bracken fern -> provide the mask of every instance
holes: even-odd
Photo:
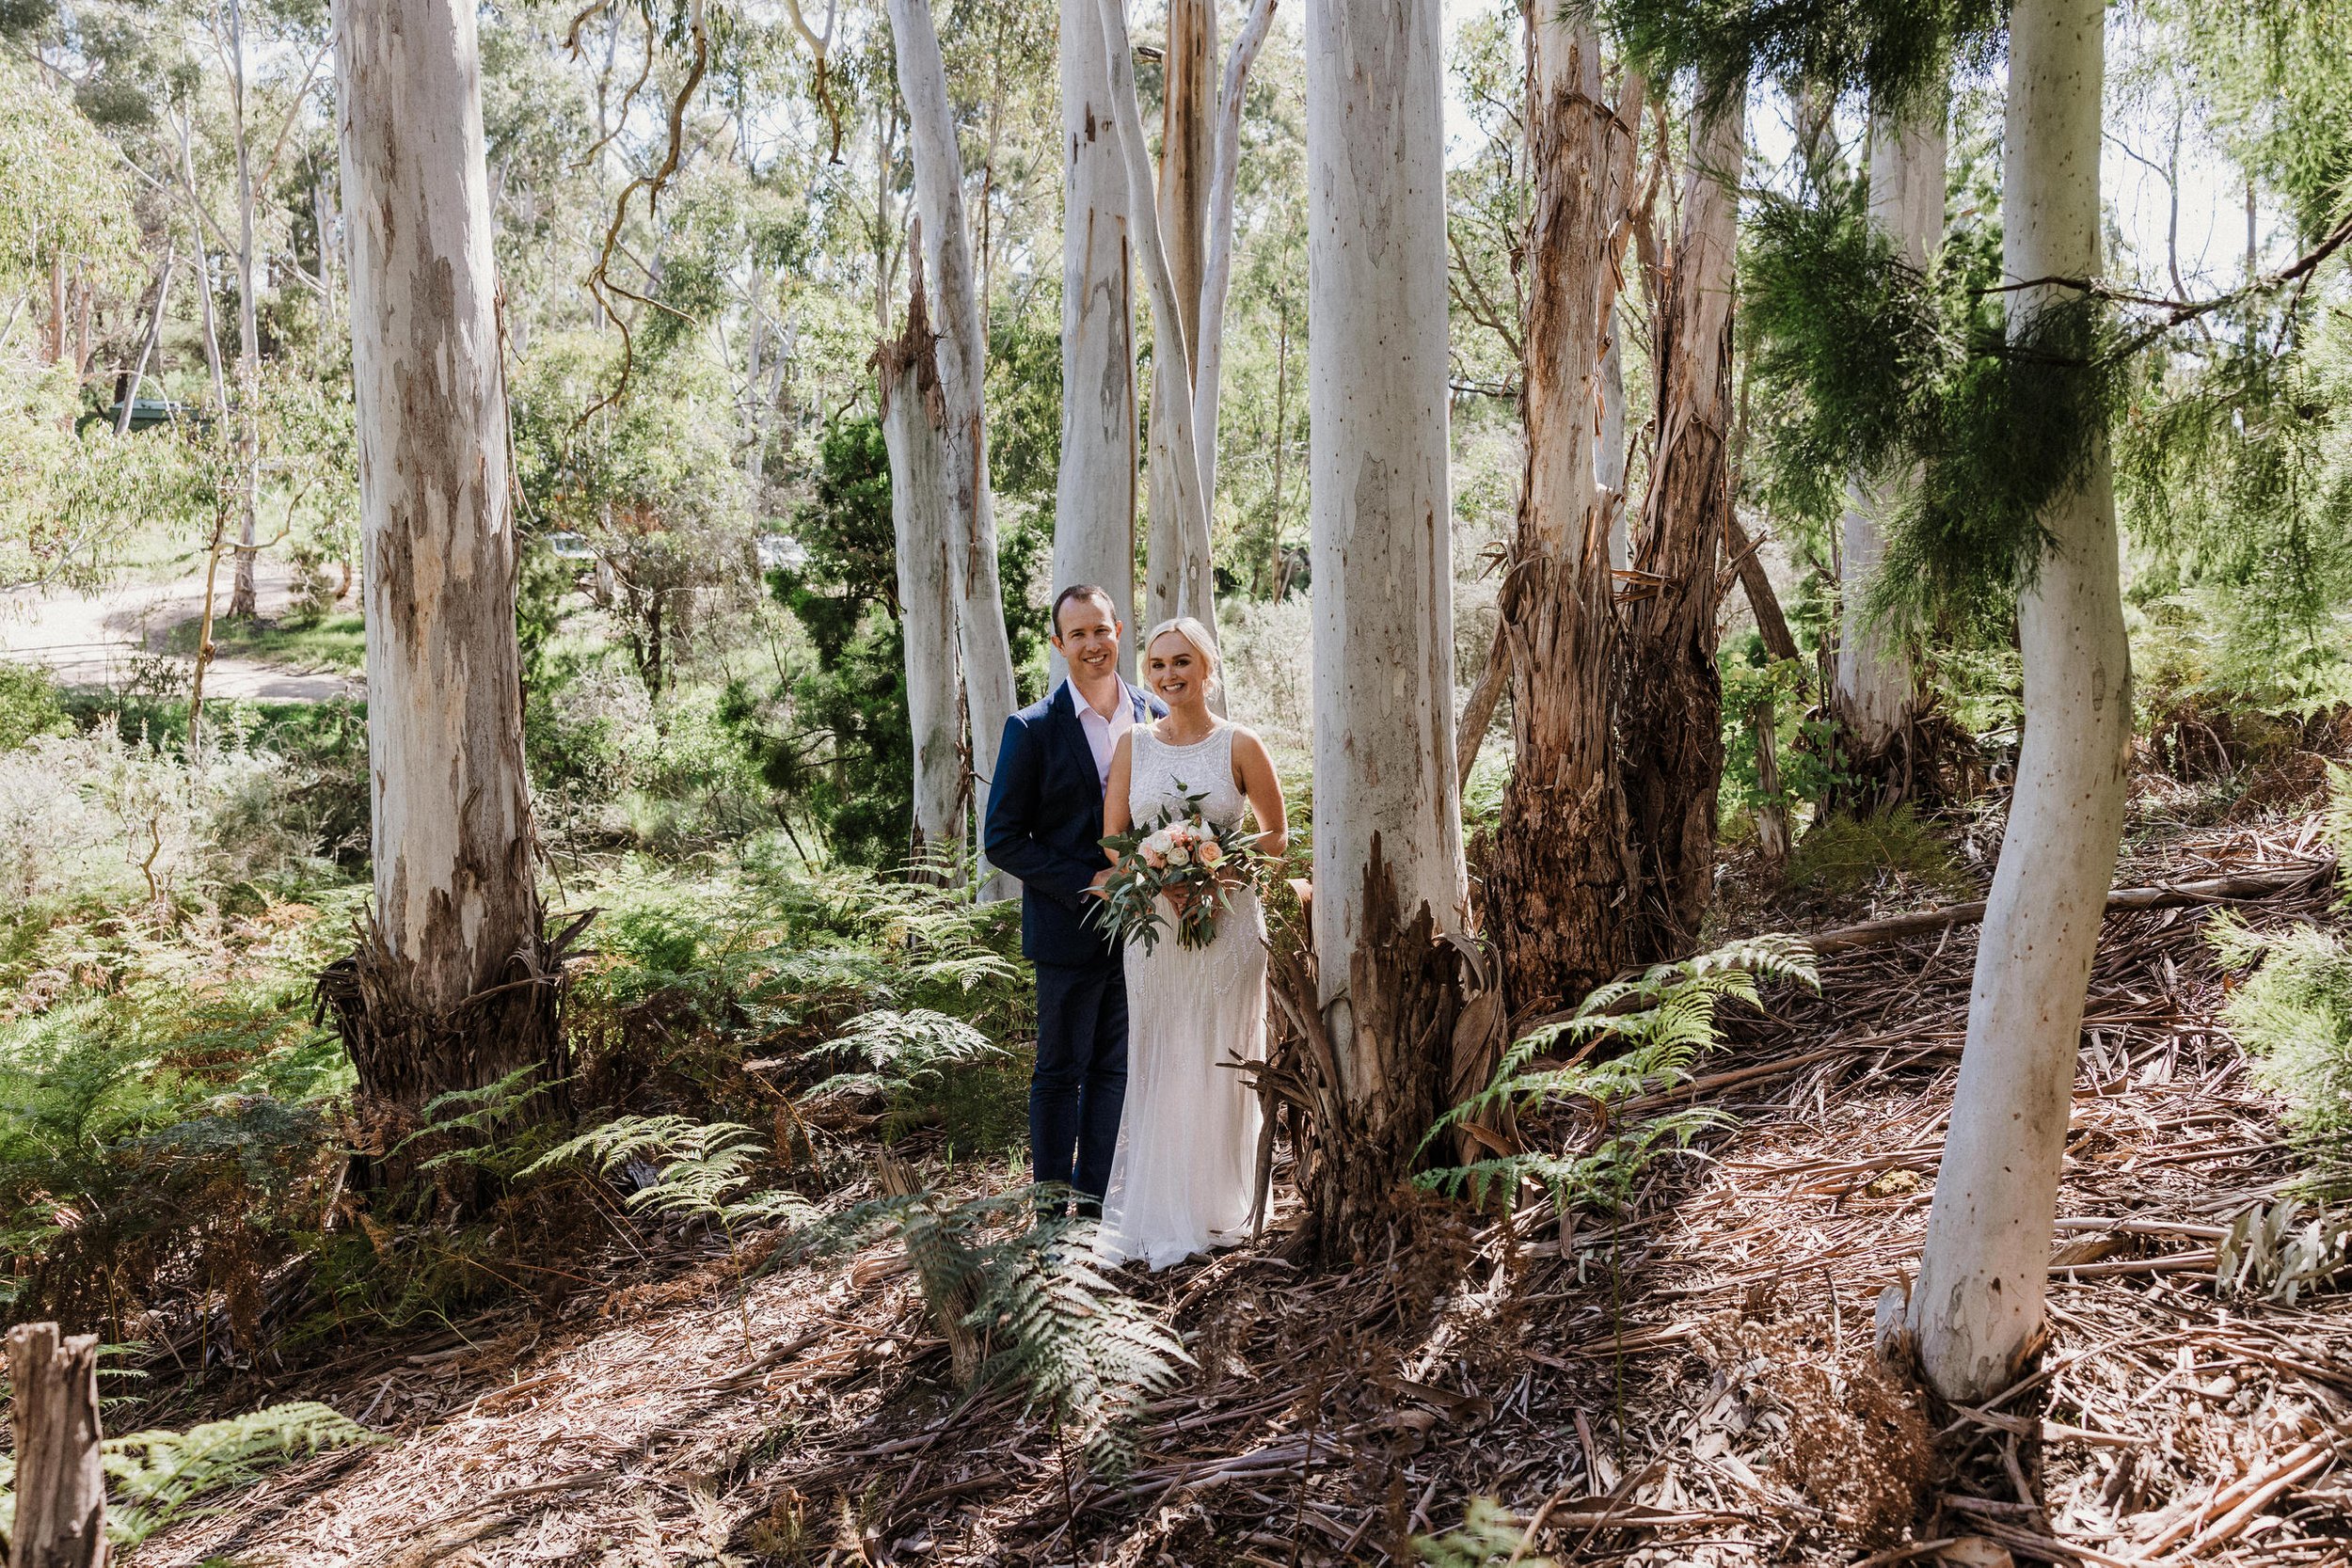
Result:
[[[1592,991],[1572,1014],[1529,1033],[1506,1051],[1488,1085],[1443,1115],[1423,1139],[1422,1149],[1444,1134],[1470,1126],[1492,1141],[1490,1123],[1546,1105],[1567,1111],[1584,1125],[1579,1144],[1558,1151],[1527,1148],[1422,1173],[1416,1180],[1429,1190],[1469,1196],[1483,1207],[1490,1193],[1511,1195],[1529,1182],[1546,1188],[1561,1212],[1583,1203],[1614,1208],[1628,1197],[1634,1180],[1662,1148],[1684,1148],[1697,1133],[1726,1119],[1710,1107],[1669,1111],[1624,1125],[1617,1117],[1621,1106],[1689,1083],[1692,1063],[1717,1044],[1716,1011],[1724,1000],[1755,1005],[1767,979],[1819,986],[1811,950],[1792,937],[1764,936],[1732,943],[1693,958],[1654,966],[1637,976],[1611,982]],[[1576,1047],[1569,1061],[1539,1069],[1534,1063],[1565,1044]]]

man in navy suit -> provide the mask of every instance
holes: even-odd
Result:
[[[1127,728],[1166,710],[1119,674],[1119,643],[1123,629],[1107,592],[1091,584],[1065,588],[1055,600],[1053,645],[1068,664],[1069,676],[1043,700],[1011,716],[1007,722],[987,809],[984,847],[990,863],[1024,882],[1023,949],[1037,973],[1038,1040],[1029,1107],[1034,1180],[1072,1187],[1083,1213],[1098,1213],[1114,1156],[1126,1083],[1127,1007],[1122,954],[1097,919],[1098,889],[1110,874],[1101,840],[1104,792],[1115,744]]]

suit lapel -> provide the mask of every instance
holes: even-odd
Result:
[[[1077,714],[1075,689],[1065,680],[1055,691],[1049,709],[1054,718],[1057,743],[1083,762],[1087,776],[1092,777],[1094,769],[1092,750]]]

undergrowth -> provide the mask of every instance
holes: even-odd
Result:
[[[1913,895],[1923,891],[1946,898],[1965,898],[1976,890],[1946,843],[1905,803],[1891,811],[1865,816],[1831,812],[1820,816],[1794,846],[1783,877],[1790,891],[1831,899],[1844,899],[1891,884]]]
[[[312,1402],[294,1402],[195,1426],[183,1432],[151,1430],[103,1439],[99,1452],[109,1493],[105,1534],[117,1547],[133,1548],[182,1519],[201,1512],[199,1499],[222,1491],[247,1486],[273,1467],[326,1450],[373,1441],[375,1434],[326,1405]],[[0,1454],[0,1537],[14,1528],[16,1459]]]
[[[1708,1107],[1662,1108],[1660,1098],[1691,1081],[1692,1065],[1719,1043],[1715,1014],[1725,999],[1755,1006],[1765,980],[1789,980],[1819,987],[1811,951],[1792,937],[1766,936],[1729,944],[1698,958],[1652,967],[1635,978],[1608,983],[1590,993],[1570,1016],[1533,1031],[1508,1048],[1487,1085],[1444,1114],[1422,1140],[1422,1150],[1443,1137],[1465,1135],[1501,1153],[1424,1172],[1415,1179],[1425,1189],[1469,1197],[1481,1208],[1493,1196],[1512,1205],[1524,1185],[1547,1191],[1561,1212],[1584,1205],[1612,1211],[1626,1203],[1637,1180],[1661,1153],[1685,1148],[1700,1132],[1724,1121],[1723,1113]],[[1567,1123],[1556,1148],[1532,1147],[1514,1131],[1515,1122],[1542,1111]]]
[[[2233,911],[2220,911],[2208,923],[2206,932],[2225,968],[2249,971],[2224,997],[2220,1016],[2248,1055],[2257,1079],[2285,1101],[2284,1120],[2289,1135],[2313,1165],[2312,1184],[2328,1196],[2352,1196],[2352,946],[2333,929],[2309,923],[2259,930]],[[2341,858],[2352,845],[2352,769],[2329,765],[2327,836]],[[2352,872],[2340,868],[2339,911],[2352,909]]]
[[[873,1126],[973,1155],[1018,1142],[1031,1005],[1009,906],[975,907],[961,894],[860,873],[813,872],[753,844],[731,862],[670,866],[628,858],[549,889],[550,902],[600,909],[566,1008],[573,1067],[558,1119],[539,1085],[508,1084],[446,1097],[428,1108],[414,1183],[460,1182],[492,1200],[463,1226],[445,1223],[413,1193],[358,1190],[348,1163],[350,1069],[333,1037],[310,1019],[312,977],[347,945],[366,888],[333,882],[290,897],[256,884],[200,881],[161,905],[87,895],[0,916],[0,1295],[14,1310],[241,1367],[266,1342],[285,1351],[366,1324],[437,1321],[517,1290],[552,1301],[583,1283],[571,1258],[610,1241],[614,1210],[650,1229],[713,1224],[719,1217],[628,1204],[547,1166],[545,1156],[582,1130],[630,1117],[742,1126],[757,1132],[759,1162],[814,1194],[842,1179],[850,1135]]]

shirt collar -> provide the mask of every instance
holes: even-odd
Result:
[[[1057,691],[1067,691],[1072,708],[1082,723],[1089,721],[1104,724],[1111,723],[1111,719],[1102,714],[1077,691],[1073,682],[1066,676],[1058,683]],[[1132,717],[1136,702],[1135,690],[1121,677],[1121,698],[1128,715]]]

